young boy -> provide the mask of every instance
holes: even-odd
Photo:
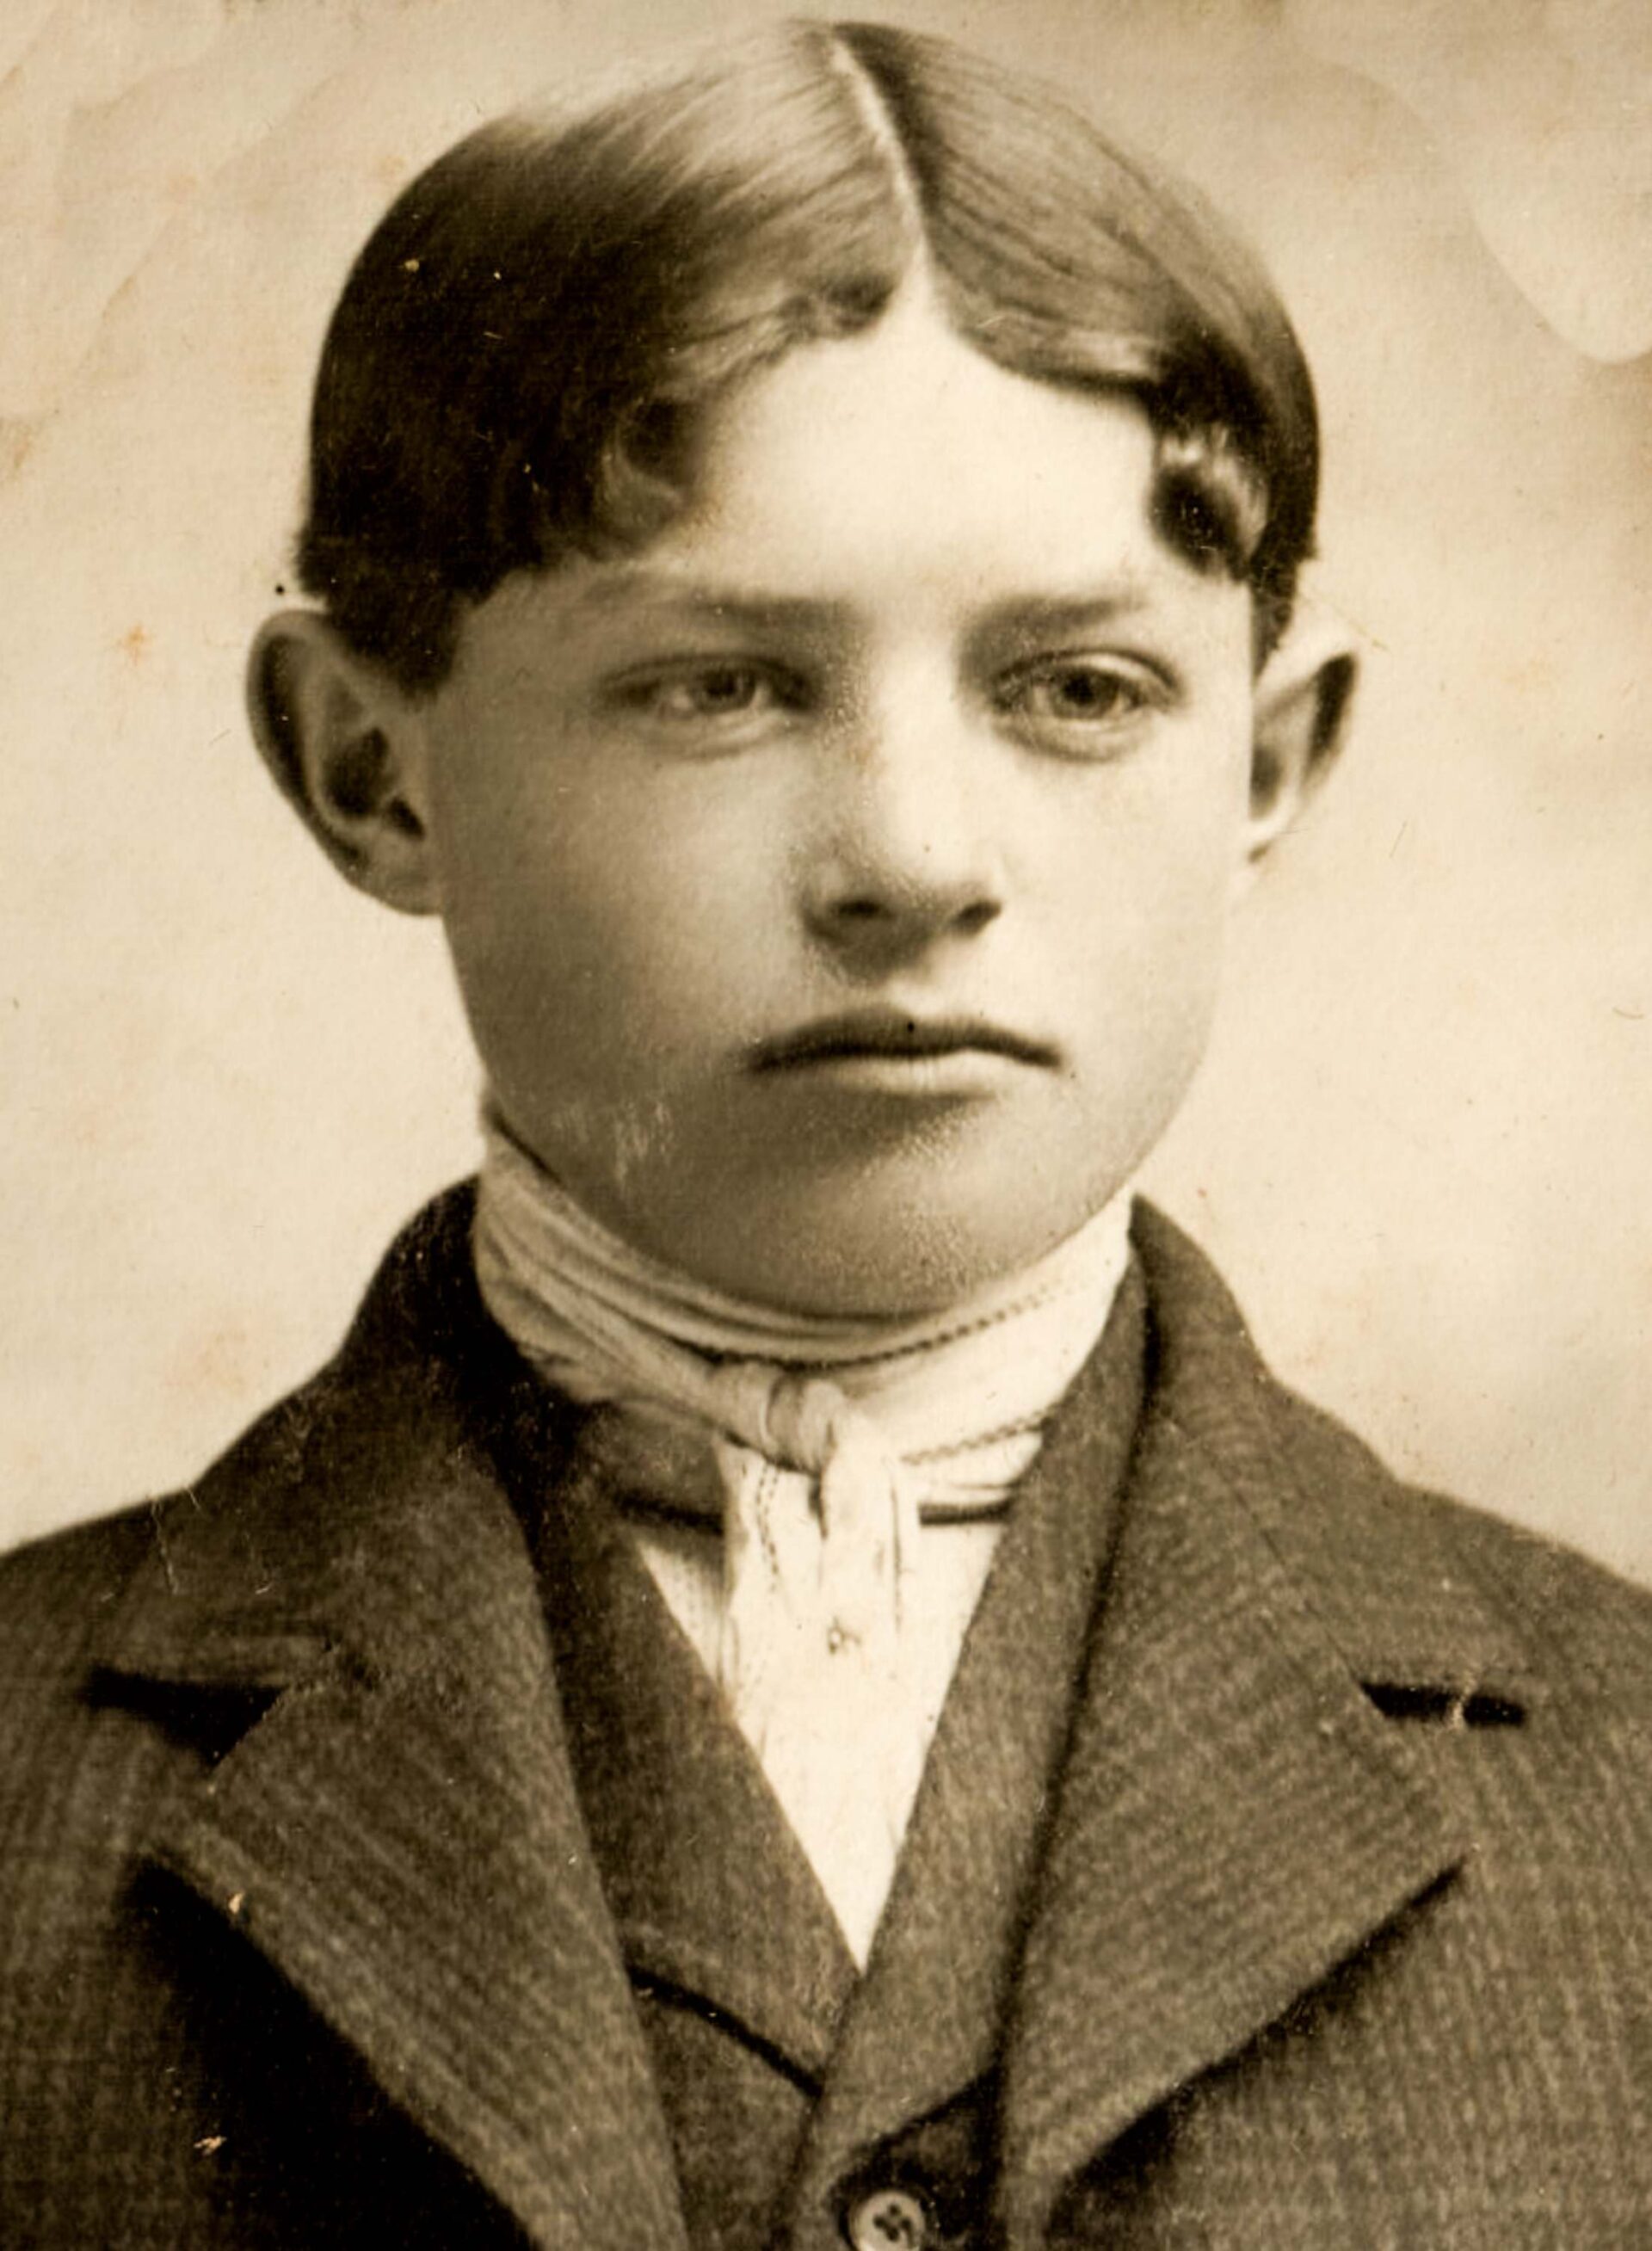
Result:
[[[331,329],[317,387],[303,610],[266,626],[250,671],[254,730],[283,789],[344,875],[391,907],[442,917],[487,1077],[486,1163],[394,1246],[339,1357],[182,1495],[18,1553],[0,1580],[6,1657],[0,2238],[27,2246],[923,2247],[1627,2245],[1650,2230],[1652,1610],[1595,1568],[1392,1480],[1351,1437],[1272,1383],[1200,1255],[1130,1192],[1205,1047],[1228,901],[1331,762],[1350,697],[1351,658],[1292,620],[1318,472],[1310,377],[1269,285],[1213,219],[1038,89],[906,31],[799,23],[577,112],[526,108],[467,140],[407,190],[361,255]]]

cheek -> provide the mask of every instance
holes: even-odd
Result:
[[[1193,974],[1220,950],[1234,874],[1243,857],[1248,769],[1229,739],[1199,735],[1175,745],[1175,753],[1119,773],[1046,832],[1044,848],[1061,867],[1062,889],[1092,947],[1167,985]]]
[[[625,880],[604,881],[604,871],[563,833],[549,837],[528,823],[500,833],[492,843],[478,835],[476,855],[460,863],[446,918],[455,965],[489,1060],[487,1041],[529,1042],[557,1067],[583,1077],[600,1076],[601,1059],[647,1029],[639,1019],[651,990],[670,962],[650,891],[637,866],[624,871]]]
[[[439,808],[445,915],[450,946],[484,1059],[496,1075],[536,1073],[549,1091],[644,1098],[698,1039],[734,1033],[751,978],[750,933],[764,925],[756,895],[766,878],[764,863],[708,814],[705,791],[643,790],[594,761],[531,761],[526,786],[497,789],[452,788]]]
[[[1075,982],[1074,1006],[1086,1046],[1087,1077],[1096,1093],[1146,1124],[1172,1109],[1205,1049],[1220,979],[1234,869],[1242,855],[1244,791],[1241,776],[1224,766],[1215,782],[1208,759],[1202,765],[1203,789],[1147,787],[1118,794],[1103,821],[1089,825],[1087,850],[1071,830],[1062,842],[1071,916],[1064,953]]]

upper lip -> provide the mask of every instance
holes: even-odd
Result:
[[[919,1058],[966,1051],[997,1053],[1027,1064],[1054,1067],[1059,1059],[1056,1049],[1048,1043],[974,1016],[923,1016],[895,1008],[881,1007],[824,1016],[795,1030],[757,1042],[751,1055],[753,1069],[763,1070],[868,1055]]]

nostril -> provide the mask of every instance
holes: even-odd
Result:
[[[931,930],[949,929],[964,935],[975,935],[996,919],[1001,911],[1000,903],[992,897],[974,897],[951,907],[940,902],[905,903],[872,894],[854,893],[829,901],[825,912],[833,927],[874,929],[895,925],[920,925]]]

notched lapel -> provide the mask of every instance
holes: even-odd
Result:
[[[1458,1865],[1465,1848],[1400,1735],[1364,1694],[1354,1666],[1323,1627],[1311,1592],[1274,1528],[1287,1478],[1261,1405],[1263,1376],[1242,1337],[1195,1348],[1158,1371],[1086,1675],[1022,1970],[1005,2074],[1000,2199],[1006,2242],[1038,2243],[1062,2186],[1147,2111],[1241,2050]]]
[[[308,1521],[261,1544],[285,1559],[280,1581],[249,1587],[222,1545],[232,1507],[180,1512],[146,1596],[123,1618],[105,1680],[185,1680],[195,1691],[257,1689],[269,1707],[236,1745],[166,1810],[153,1839],[153,1857],[228,1917],[361,2055],[385,2090],[510,2210],[533,2243],[591,2251],[686,2251],[675,2177],[647,2054],[576,1799],[532,1569],[509,1503],[460,1437],[389,1395],[354,1404],[377,1441],[347,1465],[298,1472],[274,1501]],[[272,1496],[256,1484],[237,1532]]]

